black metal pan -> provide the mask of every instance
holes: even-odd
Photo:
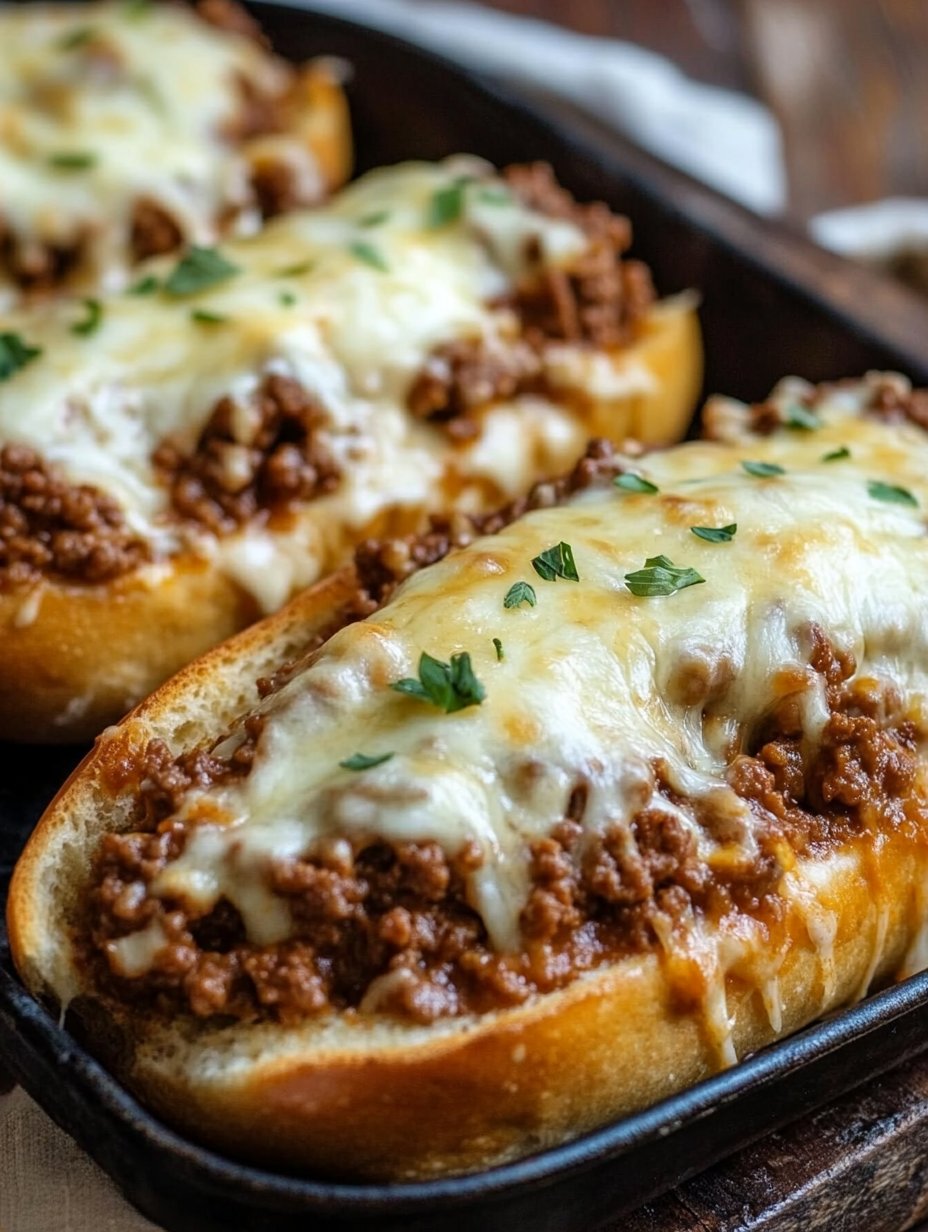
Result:
[[[253,1232],[365,1228],[375,1232],[451,1232],[462,1229],[584,1232],[672,1186],[742,1145],[915,1054],[928,1044],[928,975],[917,976],[758,1054],[729,1071],[661,1104],[563,1147],[478,1176],[395,1186],[353,1185],[273,1174],[228,1161],[180,1137],[153,1118],[99,1066],[81,1044],[31,1000],[16,979],[0,925],[0,1069],[19,1083],[107,1170],[131,1202],[172,1232]],[[662,294],[694,286],[702,293],[708,388],[747,398],[761,397],[782,374],[795,373],[816,380],[890,367],[928,383],[928,308],[911,294],[814,249],[800,238],[766,224],[592,124],[564,127],[536,106],[518,102],[479,77],[391,37],[330,17],[263,3],[257,10],[276,47],[296,60],[320,53],[341,55],[353,64],[352,100],[360,170],[410,157],[434,158],[466,149],[499,163],[545,158],[579,198],[602,198],[634,219],[637,254],[651,265]],[[4,905],[10,870],[33,823],[82,751],[0,746],[0,908]]]

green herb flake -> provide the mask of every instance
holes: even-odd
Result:
[[[148,16],[152,9],[152,0],[125,0],[123,7],[124,16],[129,20],[136,20]]]
[[[626,587],[637,597],[666,596],[693,585],[704,583],[705,579],[692,567],[677,567],[664,555],[646,559],[644,568],[625,575]]]
[[[469,653],[463,652],[451,656],[450,663],[444,663],[423,651],[418,664],[418,679],[405,678],[393,683],[390,687],[394,690],[430,703],[446,713],[450,713],[482,703],[486,695],[485,690],[473,672]]]
[[[918,507],[919,503],[916,497],[907,489],[903,487],[886,483],[878,480],[869,480],[867,487],[868,493],[871,498],[888,503],[894,503],[912,507]]]
[[[128,294],[135,296],[143,296],[152,294],[159,289],[160,283],[156,276],[150,274],[142,277],[128,289]]]
[[[93,335],[99,328],[102,322],[103,310],[101,303],[95,299],[84,299],[85,317],[71,326],[70,332],[75,335],[85,337]]]
[[[492,639],[496,654],[497,661],[503,661],[504,657],[503,645],[501,641],[497,636]]]
[[[389,272],[389,267],[381,252],[374,246],[364,241],[356,241],[349,246],[349,251],[358,260],[381,272]]]
[[[737,524],[733,523],[723,527],[708,527],[696,526],[690,527],[691,532],[697,537],[707,542],[714,543],[730,542],[734,537],[737,531]]]
[[[814,431],[819,429],[823,426],[823,422],[819,416],[809,408],[801,404],[797,403],[789,406],[785,412],[784,421],[785,425],[790,428],[805,431]]]
[[[191,320],[199,324],[210,325],[217,325],[227,323],[229,319],[226,315],[216,313],[200,309],[195,309],[191,311]]]
[[[281,306],[289,308],[294,306],[297,302],[297,297],[292,291],[282,291],[277,298]]]
[[[614,485],[618,488],[631,493],[652,494],[659,492],[658,486],[642,476],[630,472],[626,472],[616,477],[613,481]]]
[[[308,259],[301,262],[276,270],[275,277],[300,277],[312,271],[316,265],[316,261],[312,259]]]
[[[503,605],[506,609],[516,608],[525,603],[532,607],[536,606],[537,598],[534,588],[529,582],[519,581],[511,586],[504,598]]]
[[[841,446],[822,455],[820,461],[824,463],[828,463],[840,460],[844,460],[851,457],[851,450],[846,446]]]
[[[545,550],[532,560],[532,565],[536,572],[543,580],[554,581],[559,577],[566,580],[579,581],[579,577],[574,560],[571,546],[563,541]]]
[[[174,268],[164,283],[164,291],[171,296],[182,297],[197,293],[226,280],[239,272],[239,268],[224,258],[217,249],[191,246]]]
[[[0,336],[0,381],[5,381],[9,379],[18,371],[39,357],[43,353],[41,348],[31,346],[15,333],[3,332]]]
[[[451,184],[438,189],[432,196],[427,215],[427,226],[435,229],[451,224],[459,219],[463,211],[466,190],[470,181],[469,177],[460,177]]]
[[[395,755],[392,751],[378,755],[368,755],[358,752],[338,763],[341,768],[353,771],[359,771],[369,769],[385,763]]]
[[[62,151],[50,155],[48,161],[50,166],[57,170],[68,171],[77,171],[90,169],[97,164],[97,155],[89,151]]]
[[[391,211],[387,209],[382,209],[373,212],[362,217],[359,221],[359,226],[365,228],[373,228],[381,225],[387,221],[391,215]]]
[[[742,461],[741,466],[745,472],[755,477],[762,478],[768,478],[782,475],[786,473],[785,469],[778,464],[759,461],[752,461]]]
[[[96,28],[91,26],[80,26],[66,33],[55,44],[58,49],[64,51],[76,50],[84,46],[93,40],[97,34]]]

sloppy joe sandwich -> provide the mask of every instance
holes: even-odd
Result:
[[[413,539],[364,546],[355,569],[340,572],[179,674],[101,740],[42,820],[13,877],[8,919],[15,962],[30,989],[79,1015],[95,1047],[158,1114],[225,1152],[274,1166],[387,1179],[481,1168],[553,1144],[669,1094],[925,962],[928,786],[926,763],[928,404],[898,377],[815,388],[793,380],[756,408],[718,399],[706,411],[710,439],[635,457],[597,443],[566,480],[544,484],[494,518]]]
[[[253,19],[230,0],[205,0],[196,7],[148,0],[100,0],[94,3],[6,5],[0,8],[0,309],[25,296],[56,290],[77,291],[124,286],[135,262],[191,244],[212,244],[222,235],[251,233],[269,216],[319,201],[347,178],[351,155],[350,124],[335,64],[324,60],[296,67],[268,52]]]
[[[36,740],[87,737],[121,713],[183,663],[345,561],[365,536],[419,529],[427,512],[484,511],[524,490],[533,480],[573,464],[590,434],[669,442],[685,431],[700,381],[700,344],[692,298],[656,301],[646,267],[626,258],[629,224],[600,205],[577,206],[542,167],[516,169],[501,177],[483,163],[467,158],[380,170],[363,177],[324,206],[273,219],[260,234],[149,262],[126,291],[10,312],[0,333],[0,735]]]

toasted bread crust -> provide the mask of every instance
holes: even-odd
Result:
[[[624,959],[519,1007],[476,1018],[444,1020],[427,1027],[339,1014],[292,1029],[273,1024],[216,1027],[185,1019],[168,1024],[102,1006],[74,963],[68,939],[98,835],[129,825],[128,803],[119,796],[120,773],[131,751],[157,735],[178,752],[216,736],[251,702],[253,679],[293,657],[350,605],[355,578],[346,570],[301,596],[286,608],[190,665],[118,726],[109,730],[50,807],[14,873],[7,915],[14,961],[33,993],[72,1005],[90,1023],[100,1051],[127,1084],[167,1120],[231,1155],[274,1167],[378,1179],[402,1179],[484,1168],[559,1142],[657,1100],[717,1070],[724,1062],[717,1023],[707,1011],[713,988],[682,983],[671,956],[653,953]],[[836,924],[833,942],[823,946],[810,922],[808,892],[784,895],[784,915],[768,931],[771,968],[779,980],[776,1003],[735,967],[721,983],[734,1051],[741,1056],[863,994],[869,985],[902,969],[923,917],[918,890],[928,872],[925,845],[899,833],[873,845],[867,835],[814,858],[815,910],[830,913]]]
[[[36,590],[0,592],[0,740],[54,743],[89,740],[187,662],[256,619],[261,614],[254,599],[214,564],[182,555],[99,585],[71,584],[48,578]],[[630,436],[658,445],[680,439],[688,424],[701,382],[701,342],[694,304],[686,299],[661,304],[644,323],[639,341],[621,353],[619,362],[646,371],[650,378],[617,401],[592,402],[575,410],[587,433],[621,440]],[[403,533],[417,529],[424,511],[414,508],[385,510],[375,521],[359,528],[333,527],[324,501],[305,504],[295,515],[307,526],[317,528],[336,549],[330,567],[343,564],[357,542],[371,534]],[[497,492],[487,492],[489,506],[504,499]],[[576,460],[571,454],[560,461],[565,470]],[[333,140],[333,153],[343,147]]]

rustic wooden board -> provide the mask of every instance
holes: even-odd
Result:
[[[915,1059],[794,1125],[774,1133],[611,1226],[603,1232],[904,1232],[928,1217],[928,1056]]]

